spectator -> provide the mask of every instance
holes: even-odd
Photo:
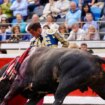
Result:
[[[69,0],[59,0],[56,2],[57,10],[58,8],[57,12],[58,10],[58,15],[56,15],[60,18],[64,18],[66,14],[69,9],[69,4],[70,4]]]
[[[9,1],[10,0],[4,0],[4,2],[1,6],[3,14],[6,14],[7,16],[7,18],[11,18],[12,16],[12,11],[10,10],[11,4]]]
[[[75,23],[80,21],[81,17],[81,10],[77,8],[77,7],[75,2],[71,2],[70,5],[70,11],[68,11],[66,15],[66,19],[65,23],[68,29],[71,29],[71,26]]]
[[[39,22],[39,16],[37,14],[33,14],[32,17],[32,19],[28,22],[31,23],[29,22],[35,23]],[[28,32],[27,29],[29,25],[28,23],[25,30],[27,31],[25,32]]]
[[[46,31],[51,28],[47,25],[44,25],[42,31],[42,36],[45,37],[46,35]]]
[[[58,11],[58,9],[56,5],[56,1],[52,0],[49,0],[49,3],[46,4],[43,11],[43,14],[40,18],[40,20],[44,20],[48,14],[52,14],[53,17],[57,17]]]
[[[94,53],[92,49],[88,49],[88,47],[86,43],[81,43],[80,48],[81,50],[92,54]]]
[[[29,3],[28,8],[29,13],[32,12],[33,12],[33,11],[36,7],[40,6],[40,0],[28,0]]]
[[[6,17],[2,17],[1,20],[1,24],[5,25],[6,27],[6,32],[11,33],[11,27],[10,23],[9,23],[7,18]]]
[[[39,22],[39,16],[37,14],[33,14],[32,18],[32,22]]]
[[[13,26],[18,25],[20,28],[21,33],[25,33],[26,31],[25,32],[26,27],[26,23],[25,23],[21,14],[17,14],[16,17],[17,18],[13,20],[12,23]]]
[[[79,28],[79,24],[77,23],[76,23],[72,25],[71,29],[72,29],[69,36],[67,40],[84,40],[86,36],[86,33],[83,29]]]
[[[68,38],[69,34],[65,25],[63,24],[61,24],[58,29],[59,32],[62,37],[66,39]]]
[[[80,0],[83,1],[83,5],[86,4],[90,5],[88,6],[93,6],[96,1],[97,0]]]
[[[103,9],[105,1],[105,0],[97,0],[97,4],[96,2],[93,6],[96,6],[102,9]]]
[[[6,32],[7,25],[1,25],[0,28],[0,41],[4,41],[4,42],[8,39],[7,37],[8,33],[10,36],[10,33]]]
[[[83,26],[83,29],[87,31],[88,27],[92,25],[97,29],[98,29],[98,25],[96,21],[93,20],[93,17],[91,13],[87,13],[86,16],[86,22]]]
[[[12,34],[8,41],[9,42],[20,42],[18,41],[22,40],[22,36],[20,31],[20,27],[18,26],[14,26],[12,29]]]
[[[15,0],[11,6],[10,8],[13,12],[13,16],[17,16],[15,15],[20,14],[22,15],[24,20],[28,19],[27,18],[27,14],[28,16],[27,11],[28,4],[27,0]]]
[[[97,11],[100,11],[98,12],[98,15],[97,15],[97,12],[96,12],[96,18],[97,18],[97,16],[100,18],[101,18],[102,16],[104,16],[105,13],[105,0],[97,0],[97,3],[96,3],[92,6],[94,11],[94,8],[99,9]],[[95,12],[95,11],[93,13]],[[98,16],[99,15],[99,16]]]
[[[7,18],[7,15],[5,13],[4,15],[1,7],[0,8],[0,23],[1,21],[2,16],[3,17]]]
[[[54,21],[54,17],[50,14],[48,15],[47,15],[45,24],[42,26],[47,25],[51,28],[49,29],[57,30],[58,32],[59,25],[55,22]]]
[[[0,49],[0,54],[7,54],[7,50],[5,49]]]
[[[94,26],[90,26],[89,25],[88,30],[85,40],[100,40],[100,37],[95,27]]]
[[[91,13],[92,15],[92,13],[88,4],[84,4],[82,7],[81,19],[82,21],[86,21],[86,15],[87,13]]]

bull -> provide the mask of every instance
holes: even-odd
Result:
[[[79,89],[83,92],[84,91],[89,87],[95,91],[101,98],[105,99],[105,73],[101,65],[105,63],[105,60],[97,56],[95,56],[77,49],[72,49],[60,48],[62,49],[54,48],[55,49],[47,48],[37,48],[34,53],[26,58],[22,64],[15,78],[12,82],[8,79],[7,80],[5,86],[2,87],[1,82],[5,82],[4,80],[0,82],[0,89],[4,91],[0,91],[0,99],[2,102],[0,105],[7,105],[8,101],[9,100],[13,98],[15,96],[19,94],[30,100],[26,105],[29,105],[31,102],[31,105],[36,105],[41,98],[50,93],[53,93],[55,98],[53,105],[62,105],[63,101],[67,95],[69,93],[77,89]]]

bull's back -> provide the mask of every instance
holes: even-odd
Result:
[[[60,72],[60,69],[58,68],[59,64],[61,65],[65,62],[68,60],[71,62],[74,61],[78,63],[78,61],[84,62],[84,58],[88,61],[90,55],[82,52],[79,50],[73,50],[65,48],[60,48],[62,49],[56,48],[53,49],[49,48],[38,48],[35,52],[30,58],[27,68],[26,73],[29,77],[30,74],[31,78],[40,78],[40,76],[42,80],[46,78],[49,79],[49,78],[51,79],[53,74],[53,70],[58,69],[59,69]],[[59,63],[61,62],[63,63],[61,64]],[[65,61],[63,62],[61,61]],[[78,60],[79,59],[81,60]]]
[[[38,48],[37,52],[36,50],[35,52],[30,58],[28,65],[30,65],[27,67],[31,68],[31,70],[35,72],[39,71],[39,69],[43,67],[43,66],[47,68],[47,66],[49,66],[48,69],[49,68],[55,65],[61,61],[59,60],[63,60],[61,59],[66,60],[68,58],[70,58],[71,62],[74,58],[74,60],[81,59],[81,61],[85,61],[83,60],[86,59],[84,60],[89,59],[91,58],[88,58],[92,56],[88,54],[80,51],[81,50],[76,49],[76,50],[64,48],[59,48],[61,49],[57,48],[53,48],[55,49],[49,48]]]

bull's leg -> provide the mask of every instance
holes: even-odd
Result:
[[[53,104],[54,105],[62,105],[64,99],[67,95],[69,93],[77,89],[79,89],[83,86],[86,85],[87,81],[88,83],[88,78],[91,74],[91,72],[93,68],[91,68],[91,64],[87,62],[81,61],[77,59],[78,60],[74,60],[70,61],[72,60],[68,57],[68,60],[62,61],[60,65],[61,65],[60,68],[62,72],[59,78],[59,82],[60,81],[57,89],[55,95],[55,100]]]
[[[14,81],[9,91],[6,96],[5,96],[3,101],[0,105],[7,105],[8,101],[14,97],[19,94],[20,86],[19,81],[21,81],[17,79],[17,80]]]
[[[74,87],[75,83],[73,83],[69,78],[67,81],[65,77],[64,80],[61,82],[60,83],[56,91],[55,96],[55,100],[53,104],[54,105],[62,105],[64,99],[67,94],[72,91],[76,89],[75,85]]]
[[[103,82],[99,81],[97,81],[97,83],[90,86],[90,88],[96,92],[99,96],[105,100],[105,85],[103,84],[105,84],[103,80]],[[105,80],[105,79],[104,78],[104,80]],[[94,80],[93,81],[94,83]]]
[[[71,73],[67,73],[63,78],[64,79],[60,80],[60,82],[56,91],[55,96],[55,100],[53,104],[54,105],[62,105],[64,99],[67,95],[69,93],[79,88],[84,85],[84,81],[86,81],[84,77],[84,74],[86,73],[82,73],[77,75],[73,77],[70,77],[69,74]]]

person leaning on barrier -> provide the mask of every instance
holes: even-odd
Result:
[[[87,44],[85,43],[81,43],[80,48],[81,50],[87,52],[91,54],[93,54],[95,52],[91,49],[89,49]]]
[[[41,32],[42,34],[42,29],[40,23],[31,23],[28,27],[27,29],[30,34],[32,34],[32,35],[35,39],[32,41],[31,45],[33,45],[37,47],[42,47],[46,46],[49,47],[54,48],[58,46],[58,41],[59,41],[64,45],[61,47],[68,47],[69,43],[70,42],[68,42],[62,37],[60,35],[57,31],[50,29],[46,30],[46,36],[45,34],[42,38]]]

